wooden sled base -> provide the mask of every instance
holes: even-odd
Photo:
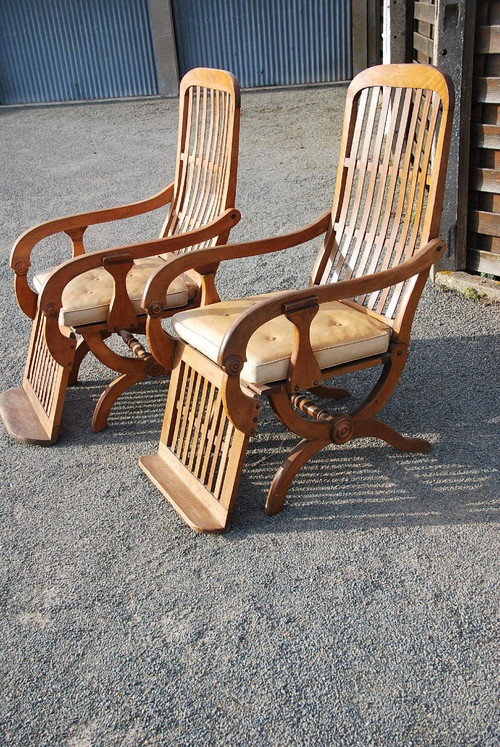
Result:
[[[221,387],[225,374],[210,361],[197,352],[186,350],[186,357],[181,359],[174,368],[169,387],[164,421],[157,454],[141,457],[139,465],[189,526],[197,532],[222,532],[227,530],[240,480],[248,444],[249,436],[236,428],[228,419],[224,409]]]
[[[228,512],[220,510],[220,504],[210,501],[211,496],[206,496],[206,501],[196,492],[188,486],[180,475],[182,465],[178,463],[171,465],[158,454],[141,457],[139,461],[140,467],[171,504],[188,526],[197,532],[210,533],[221,533],[229,529]]]
[[[23,378],[22,386],[7,390],[0,394],[0,414],[6,429],[10,436],[21,442],[46,446],[55,443],[58,437],[65,395],[72,365],[71,360],[66,368],[59,364],[52,356],[47,346],[45,338],[46,318],[39,310],[33,322],[29,348]]]
[[[5,391],[0,394],[0,414],[6,430],[11,437],[20,442],[45,446],[51,445],[57,440],[59,427],[48,433],[41,424],[40,419],[30,401],[24,389],[20,386]]]

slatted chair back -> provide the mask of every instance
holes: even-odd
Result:
[[[435,70],[426,66],[411,66],[411,79],[406,65],[369,68],[355,78],[348,91],[332,216],[332,224],[317,259],[311,280],[313,285],[359,277],[397,265],[410,257],[430,239],[438,235],[447,161],[441,157],[446,131],[446,118],[442,113],[450,107],[450,92],[443,77]],[[351,299],[392,321],[395,330],[401,322],[405,304],[419,278],[415,277],[405,283]]]
[[[173,195],[169,212],[161,232],[162,237],[189,231],[207,224],[228,208],[234,206],[236,185],[240,107],[240,95],[238,82],[232,74],[226,71],[197,68],[186,74],[181,82],[179,109],[179,133],[177,151],[177,161]],[[183,253],[196,248],[204,248],[227,242],[228,233],[179,251]]]

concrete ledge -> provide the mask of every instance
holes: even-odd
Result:
[[[500,282],[486,278],[469,274],[465,272],[460,272],[442,271],[435,274],[434,281],[437,285],[457,291],[472,299],[476,298],[500,302]]]

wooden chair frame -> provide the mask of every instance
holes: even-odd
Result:
[[[348,91],[333,207],[307,227],[283,236],[216,248],[217,262],[283,250],[325,234],[307,289],[281,292],[255,305],[235,319],[224,336],[216,365],[195,349],[165,333],[154,311],[163,288],[180,272],[194,268],[200,270],[212,256],[202,249],[172,260],[149,280],[143,299],[144,308],[148,308],[148,338],[156,359],[173,371],[158,454],[141,458],[140,465],[190,526],[198,531],[223,531],[227,529],[240,478],[248,438],[256,432],[261,396],[266,395],[277,418],[301,439],[277,471],[267,496],[266,513],[278,513],[295,474],[313,455],[330,443],[341,444],[371,435],[402,451],[427,452],[432,446],[421,438],[407,438],[376,417],[395,389],[407,359],[413,317],[431,265],[442,256],[446,245],[438,237],[453,111],[453,93],[450,81],[434,68],[421,65],[374,66],[355,77]],[[311,347],[310,327],[321,304],[337,300],[387,323],[392,328],[388,351],[321,371]],[[249,338],[262,324],[284,314],[294,326],[293,350],[286,380],[264,385],[247,384],[241,377]],[[368,367],[382,367],[378,381],[361,404],[350,412],[327,412],[310,399],[307,391],[332,400],[348,397],[346,389],[324,385],[324,380]],[[228,436],[229,425],[240,438],[238,444]],[[408,199],[415,208],[415,215],[408,215]],[[391,145],[382,153],[384,137]],[[206,435],[199,429],[208,421]],[[396,198],[396,185],[402,185]]]
[[[89,350],[104,364],[120,375],[102,393],[94,411],[92,426],[95,432],[107,427],[108,414],[116,399],[133,384],[147,377],[161,375],[165,370],[132,335],[145,332],[146,315],[136,313],[127,293],[126,278],[135,260],[168,253],[176,257],[199,247],[213,247],[227,242],[231,230],[241,216],[234,206],[236,188],[240,111],[239,85],[233,75],[225,71],[199,68],[187,73],[181,81],[176,173],[174,181],[153,197],[123,206],[68,216],[43,223],[27,231],[17,240],[11,255],[11,266],[15,274],[15,294],[20,308],[34,321],[22,387],[7,390],[0,395],[0,414],[10,435],[23,442],[49,445],[57,440],[67,386],[76,383],[81,362]],[[71,328],[61,325],[59,321],[63,293],[69,282],[83,273],[102,267],[112,276],[113,294],[105,322],[94,323]],[[119,220],[146,213],[168,204],[170,209],[158,239],[86,253],[83,241],[84,233],[89,226]],[[50,275],[39,295],[29,286],[28,277],[32,250],[42,239],[60,233],[66,234],[72,242],[72,258],[63,263]],[[189,273],[198,287],[186,308],[219,300],[214,280],[219,262],[209,260],[201,271]],[[136,358],[116,354],[103,341],[113,333],[119,333]],[[166,309],[163,299],[156,311],[162,318],[170,316],[178,309]]]

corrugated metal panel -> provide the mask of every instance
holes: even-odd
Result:
[[[198,65],[224,68],[234,72],[243,87],[313,83],[351,79],[351,23],[350,12],[351,0],[225,0],[172,0],[180,73]]]
[[[21,103],[86,99],[157,94],[158,86],[148,0],[35,0],[0,0],[0,102],[5,103]]]

